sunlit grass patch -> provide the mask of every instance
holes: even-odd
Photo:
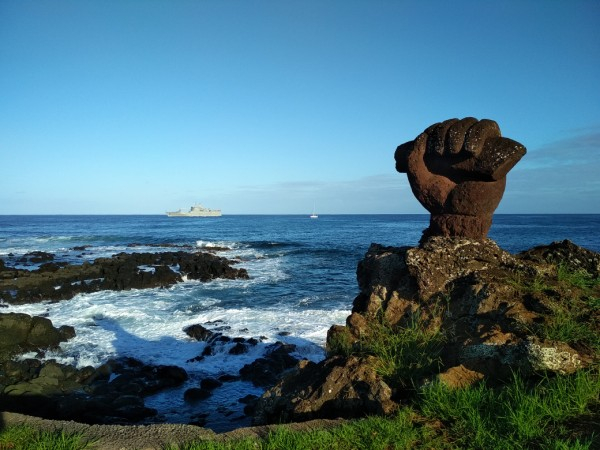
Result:
[[[14,426],[0,430],[0,450],[74,450],[93,449],[93,444],[85,443],[80,434],[70,434],[60,431],[42,431],[26,426]]]
[[[431,384],[422,390],[418,408],[427,417],[436,418],[445,423],[458,448],[496,449],[561,448],[569,443],[566,448],[590,448],[592,436],[587,436],[581,441],[570,436],[568,430],[563,425],[566,421],[584,414],[600,402],[600,378],[596,371],[580,371],[573,375],[542,379],[539,383],[530,387],[516,374],[510,383],[500,389],[493,389],[482,384],[462,389],[451,389],[440,383]]]
[[[427,327],[416,313],[404,326],[391,326],[382,321],[374,323],[366,336],[360,342],[360,348],[362,352],[376,356],[379,362],[376,368],[383,379],[391,385],[404,387],[411,386],[418,380],[439,371],[441,364],[440,354],[445,341],[445,337],[438,327]]]

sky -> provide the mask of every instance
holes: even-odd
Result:
[[[600,2],[596,0],[454,0],[294,0],[0,0],[0,214],[161,214],[197,203],[231,214],[309,214],[314,209],[320,214],[427,213],[413,196],[405,174],[395,172],[394,151],[399,144],[413,139],[431,124],[457,116],[497,120],[503,135],[526,145],[527,154],[508,175],[506,191],[497,213],[600,213]]]

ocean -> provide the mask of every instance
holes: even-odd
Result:
[[[218,255],[240,261],[235,266],[246,268],[251,278],[247,280],[186,281],[170,288],[82,294],[65,301],[3,307],[1,312],[21,312],[49,317],[55,326],[74,325],[77,336],[45,357],[80,367],[99,365],[114,357],[129,356],[150,364],[168,364],[183,367],[191,377],[183,387],[146,398],[146,406],[158,409],[154,422],[186,423],[200,411],[209,413],[206,427],[221,431],[249,425],[238,399],[248,394],[261,395],[264,390],[244,381],[227,382],[200,404],[188,404],[183,399],[183,392],[190,387],[196,387],[203,378],[237,373],[242,366],[260,357],[268,345],[278,341],[296,345],[297,356],[319,362],[323,357],[327,330],[334,324],[344,324],[357,293],[356,266],[372,242],[393,246],[415,246],[428,222],[429,215],[322,215],[316,220],[303,215],[272,216],[266,215],[226,215],[216,218],[172,218],[161,216],[0,216],[0,257],[10,266],[26,253],[38,250],[55,254],[55,261],[79,263],[122,252],[154,252],[178,249],[181,245],[216,251]],[[600,253],[600,215],[496,215],[489,236],[506,250],[515,253],[532,247],[566,239]],[[258,338],[262,342],[243,355],[230,355],[226,345],[216,354],[201,361],[187,361],[201,354],[206,343],[193,341],[182,330],[191,324],[200,324],[231,337]]]

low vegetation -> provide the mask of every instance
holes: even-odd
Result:
[[[90,444],[85,442],[80,435],[74,434],[68,434],[58,431],[54,432],[42,431],[26,426],[19,426],[0,430],[0,450],[82,450],[95,448]]]
[[[425,417],[440,420],[445,426],[445,431],[453,448],[497,449],[564,448],[591,448],[592,442],[591,428],[579,430],[575,426],[579,420],[583,427],[590,420],[592,411],[598,407],[600,387],[600,379],[597,371],[581,371],[571,376],[544,377],[537,384],[529,385],[515,374],[512,381],[501,388],[492,389],[482,384],[463,389],[450,389],[439,383],[432,384],[421,391],[419,409]]]
[[[443,348],[445,337],[439,327],[428,327],[424,324],[422,319],[418,314],[414,314],[404,326],[391,327],[382,320],[372,324],[369,335],[359,343],[359,352],[365,354],[376,356],[379,362],[376,370],[389,385],[403,388],[412,387],[416,381],[433,373],[439,372],[441,361],[440,354]]]
[[[600,279],[592,276],[586,271],[581,269],[574,270],[564,264],[558,263],[556,267],[556,273],[545,276],[537,275],[533,277],[527,277],[521,274],[517,274],[508,283],[516,290],[528,294],[537,307],[548,312],[545,316],[547,320],[534,325],[531,331],[540,338],[559,341],[575,346],[584,346],[590,348],[595,354],[600,354],[600,287]]]

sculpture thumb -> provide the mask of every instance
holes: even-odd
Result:
[[[394,157],[396,162],[396,170],[401,173],[406,173],[408,170],[408,155],[413,148],[414,144],[414,141],[409,141],[404,143],[397,147]]]
[[[413,142],[410,150],[406,155],[406,164],[408,177],[413,193],[419,202],[431,213],[442,213],[448,196],[456,184],[447,177],[434,174],[428,168],[424,160],[428,135],[422,132]]]
[[[468,177],[485,181],[497,181],[504,178],[507,174],[526,153],[526,148],[518,142],[504,137],[495,137],[487,140],[484,145],[483,149],[478,158],[471,158],[452,165],[447,169],[447,173],[463,174]]]

